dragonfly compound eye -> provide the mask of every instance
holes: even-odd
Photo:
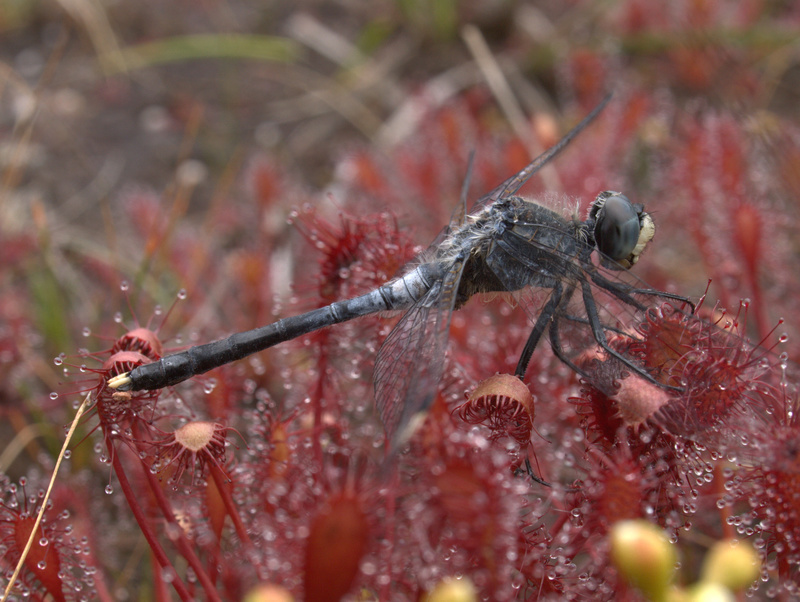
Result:
[[[653,238],[654,226],[651,216],[643,211],[641,205],[633,205],[627,197],[620,193],[607,191],[599,195],[590,213],[596,217],[594,231],[597,248],[607,257],[618,263],[605,266],[619,269],[628,269],[635,264],[645,245]],[[605,260],[603,264],[611,264]]]

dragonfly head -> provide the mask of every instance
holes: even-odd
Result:
[[[612,191],[604,191],[599,194],[590,207],[588,223],[593,225],[593,232],[596,245],[601,254],[601,262],[605,267],[618,270],[629,269],[638,261],[639,256],[647,244],[654,236],[655,226],[651,216],[645,212],[642,204],[633,204],[623,193]]]

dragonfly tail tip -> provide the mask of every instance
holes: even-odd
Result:
[[[132,382],[128,372],[113,377],[108,380],[107,384],[110,388],[123,391],[129,389]]]

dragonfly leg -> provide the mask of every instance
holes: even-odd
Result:
[[[678,301],[686,304],[691,307],[691,313],[695,313],[696,309],[695,303],[688,298],[677,294],[660,291],[656,289],[632,289],[631,292],[642,295],[647,295]]]
[[[548,487],[552,487],[551,484],[545,481],[535,473],[533,469],[529,458],[525,457],[525,473],[535,482],[543,486]],[[523,471],[519,470],[520,474]]]
[[[628,332],[616,327],[609,325],[603,325],[604,330],[634,340],[639,340]],[[586,325],[589,326],[589,320],[576,316],[568,314],[563,314],[561,317],[568,321]]]
[[[638,375],[650,382],[663,389],[678,391],[684,391],[679,387],[677,387],[663,383],[654,378],[651,374],[609,346],[607,340],[604,330],[604,327],[600,320],[596,304],[589,285],[588,281],[582,281],[581,285],[584,304],[592,333],[597,343],[609,354]]]
[[[592,380],[589,374],[574,363],[565,353],[561,344],[559,333],[559,316],[556,317],[551,324],[549,331],[549,337],[552,350],[558,359],[568,367],[582,377],[587,379]],[[580,319],[576,319],[576,321],[587,322],[587,321]]]
[[[646,306],[632,297],[630,293],[637,291],[626,284],[609,280],[600,275],[595,269],[587,270],[593,282],[603,289],[607,291],[625,303],[632,306],[641,311],[646,310]]]
[[[545,330],[550,323],[557,309],[564,298],[562,284],[556,281],[549,298],[538,317],[534,326],[526,342],[515,370],[515,374],[518,378],[523,379],[534,351]],[[574,290],[574,284],[570,288],[567,298],[569,298]]]
[[[633,298],[630,294],[648,295],[678,301],[690,305],[693,314],[695,310],[695,304],[688,298],[683,296],[654,289],[643,289],[635,288],[610,281],[601,275],[595,270],[588,270],[593,281],[597,285],[615,296],[622,301],[635,307],[640,310],[647,309],[644,305]]]

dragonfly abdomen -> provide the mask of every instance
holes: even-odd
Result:
[[[193,347],[132,370],[117,387],[121,390],[151,390],[173,385],[223,365],[243,358],[283,342],[297,338],[319,329],[373,313],[408,308],[429,289],[438,272],[435,264],[424,264],[404,276],[361,296],[341,301],[295,316],[285,318],[259,328],[234,334],[224,339]]]

